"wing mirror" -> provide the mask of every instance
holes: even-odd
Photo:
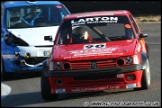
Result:
[[[140,33],[139,38],[143,38],[148,37],[148,34],[141,34]]]

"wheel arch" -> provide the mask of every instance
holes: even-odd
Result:
[[[142,69],[146,69],[146,60],[148,60],[148,55],[143,52],[139,53],[141,54],[142,64]]]

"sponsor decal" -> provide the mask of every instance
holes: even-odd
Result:
[[[122,53],[118,53],[118,49],[119,48],[115,47],[106,48],[106,43],[102,43],[104,44],[92,44],[84,45],[83,50],[73,50],[68,52],[72,55],[70,56],[65,56],[64,59],[74,58],[81,57],[94,56],[98,57],[96,56],[107,55],[116,56],[120,56],[124,54]]]
[[[129,24],[125,24],[125,28],[126,28],[130,29],[131,27],[131,25]]]
[[[73,50],[68,52],[72,55],[68,56],[65,56],[64,59],[68,59],[72,58],[83,57],[95,56],[95,57],[99,56],[103,55],[102,56],[107,55],[110,56],[108,55],[115,56],[121,56],[124,54],[122,53],[118,53],[117,50],[119,49],[114,47],[110,48],[94,48],[95,44],[93,47],[89,48],[84,48],[87,46],[85,45],[83,50]]]
[[[118,21],[118,17],[93,17],[91,18],[86,18],[78,19],[77,21],[75,20],[71,20],[72,27],[73,26],[84,24],[89,24],[102,23],[117,23]]]
[[[126,84],[126,87],[127,89],[132,88],[136,88],[136,84]]]
[[[73,54],[75,56],[88,55],[102,55],[113,54],[111,53],[119,48],[112,47],[114,48],[91,48],[80,50],[78,50],[70,51],[70,54]]]
[[[65,93],[66,93],[66,90],[64,89],[57,89],[55,90],[56,94]]]
[[[74,92],[79,92],[92,91],[96,91],[105,90],[110,89],[108,90],[113,89],[120,89],[120,86],[118,85],[113,85],[109,86],[105,86],[95,87],[91,87],[85,88],[87,87],[83,88],[72,88],[71,91]]]
[[[57,4],[56,8],[62,8],[62,6],[58,5]]]

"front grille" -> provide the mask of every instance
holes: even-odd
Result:
[[[71,68],[72,70],[76,70],[91,69],[95,69],[104,68],[115,67],[116,65],[116,59],[108,59],[104,60],[99,60],[93,61],[95,60],[91,61],[84,61],[70,62]],[[95,67],[94,65],[95,62]]]
[[[102,68],[115,67],[116,65],[116,60],[112,59],[109,60],[97,61],[97,68]]]
[[[85,69],[91,69],[91,62],[87,61],[83,61],[81,62],[72,62],[70,63],[72,70],[76,70]]]

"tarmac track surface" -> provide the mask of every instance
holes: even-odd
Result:
[[[1,91],[2,89],[2,84],[8,85],[10,87],[10,91],[11,91],[8,96],[7,96],[2,99],[2,93],[1,96],[1,106],[4,107],[60,107],[81,106],[79,107],[88,106],[94,102],[100,103],[98,105],[98,106],[102,106],[111,107],[115,105],[118,106],[124,105],[127,106],[135,105],[135,106],[139,105],[144,106],[161,106],[161,23],[149,23],[143,24],[145,23],[141,24],[140,25],[143,33],[147,33],[149,35],[146,39],[147,44],[148,43],[150,51],[150,58],[151,80],[151,88],[147,90],[136,91],[129,89],[131,90],[126,90],[106,91],[102,92],[84,93],[79,93],[62,95],[59,100],[55,101],[45,101],[41,98],[40,87],[40,77],[39,73],[27,75],[18,75],[16,79],[11,80],[7,81],[1,81]]]

